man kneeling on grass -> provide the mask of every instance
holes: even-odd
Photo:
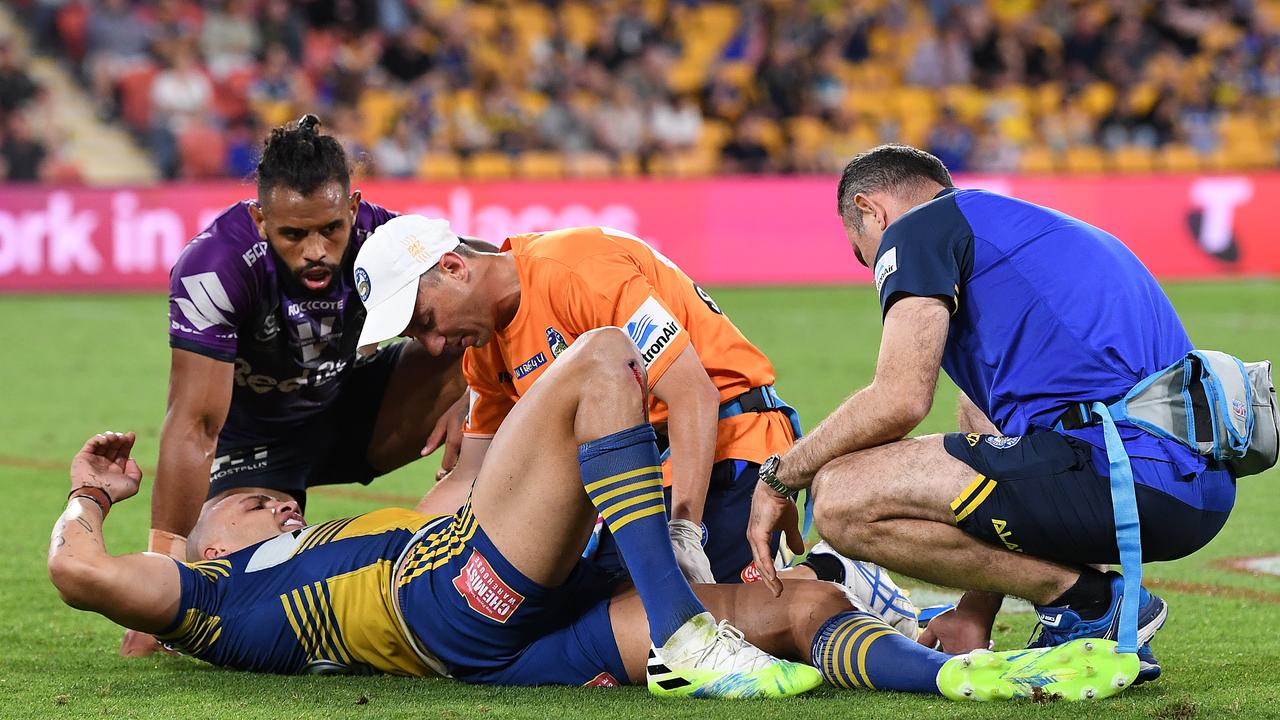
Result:
[[[152,552],[112,557],[103,546],[101,527],[110,506],[136,494],[142,474],[130,456],[134,434],[103,433],[90,439],[73,461],[69,505],[55,526],[49,556],[49,572],[65,603],[159,637],[170,646],[216,665],[267,673],[367,672],[450,677],[469,683],[511,685],[608,685],[643,682],[659,697],[778,697],[804,693],[826,680],[834,684],[946,695],[955,699],[996,699],[1048,693],[1071,699],[1108,697],[1132,683],[1138,670],[1134,656],[1115,654],[1113,641],[1089,640],[1044,650],[950,656],[930,650],[895,632],[874,615],[853,609],[841,588],[828,582],[795,580],[780,600],[761,584],[689,586],[678,567],[668,538],[657,446],[647,418],[643,361],[623,330],[607,328],[584,334],[518,403],[495,437],[467,505],[453,516],[428,516],[393,508],[307,527],[295,504],[264,496],[236,495],[215,505],[197,542],[202,561],[186,564]],[[598,514],[604,517],[624,554],[635,588],[613,586],[596,567],[580,558]]]

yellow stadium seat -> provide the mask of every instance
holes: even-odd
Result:
[[[937,112],[937,96],[935,92],[926,88],[907,86],[894,91],[889,98],[895,103],[898,116],[905,122],[913,121],[929,123],[935,119]]]
[[[971,123],[978,121],[983,115],[988,100],[984,92],[975,86],[969,85],[954,85],[945,87],[942,92],[942,97],[945,104],[951,108],[962,122]]]
[[[1202,158],[1191,146],[1184,144],[1169,144],[1164,147],[1157,156],[1157,163],[1160,169],[1169,172],[1182,172],[1186,173],[1197,172],[1202,169]]]
[[[389,133],[402,108],[403,97],[385,88],[370,88],[361,93],[357,105],[358,111],[364,121],[361,136],[362,141],[368,146],[372,146],[382,137]]]
[[[564,5],[558,13],[563,21],[566,35],[575,44],[581,47],[586,47],[596,40],[598,29],[596,12],[590,3],[582,2],[572,2]]]
[[[489,37],[496,33],[500,20],[500,15],[497,8],[490,5],[474,3],[469,3],[465,6],[466,19],[470,32],[474,35]]]
[[[1041,145],[1033,145],[1024,149],[1019,158],[1019,168],[1021,172],[1031,174],[1050,174],[1056,172],[1058,168],[1058,160],[1054,152],[1048,147]]]
[[[783,130],[777,122],[768,118],[762,118],[758,120],[760,132],[760,142],[769,150],[770,154],[774,154],[783,150],[786,144]]]
[[[581,178],[607,178],[614,174],[612,161],[606,154],[594,152],[572,154],[566,160],[566,169],[569,176]]]
[[[1116,90],[1111,84],[1103,81],[1095,81],[1084,88],[1080,95],[1079,100],[1082,108],[1094,118],[1100,118],[1110,113],[1116,102]]]
[[[289,121],[296,118],[292,103],[288,101],[265,100],[253,103],[253,107],[263,127],[274,127],[283,125]]]
[[[1111,164],[1117,172],[1129,174],[1148,174],[1152,172],[1155,166],[1154,157],[1154,152],[1148,147],[1130,145],[1118,148],[1111,153]]]
[[[816,117],[808,116],[802,116],[789,119],[786,123],[787,131],[795,148],[802,152],[808,152],[816,149],[826,143],[828,131],[825,123]]]
[[[1074,146],[1067,149],[1064,158],[1065,167],[1068,172],[1075,173],[1101,173],[1105,171],[1106,165],[1104,156],[1100,149],[1095,146]]]
[[[1223,117],[1218,128],[1225,146],[1257,145],[1261,142],[1264,135],[1262,125],[1256,116],[1251,113],[1232,113]]]
[[[747,62],[732,62],[721,65],[717,75],[726,82],[740,88],[745,88],[755,82],[756,70],[755,66]]]
[[[1046,82],[1037,88],[1030,98],[1030,111],[1037,116],[1043,116],[1059,112],[1062,106],[1063,94],[1062,84],[1055,82]]]
[[[733,130],[729,123],[722,120],[707,118],[703,122],[698,142],[699,147],[712,150],[719,151],[732,138]]]
[[[482,180],[507,179],[514,176],[514,168],[510,157],[504,153],[489,151],[475,153],[464,164],[465,175],[471,179]]]
[[[548,9],[540,3],[522,2],[511,6],[508,17],[512,28],[527,42],[550,34],[551,19]]]
[[[718,155],[696,149],[675,153],[670,159],[670,172],[677,177],[704,177],[714,174],[718,165]]]
[[[560,153],[541,151],[532,151],[522,154],[516,161],[516,172],[520,177],[530,179],[556,179],[562,177],[565,173],[564,161]]]
[[[424,180],[459,180],[462,176],[462,165],[457,155],[450,153],[429,153],[424,155],[417,168],[417,176]]]
[[[1224,154],[1224,158],[1227,169],[1240,170],[1253,170],[1274,169],[1276,165],[1276,151],[1273,145],[1259,141],[1225,145],[1220,152]]]
[[[616,163],[616,172],[619,177],[635,177],[641,175],[641,165],[638,157],[633,154],[628,153],[618,156]]]

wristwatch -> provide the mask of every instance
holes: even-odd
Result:
[[[798,495],[799,491],[788,487],[777,480],[776,475],[782,457],[778,453],[768,457],[761,466],[758,475],[759,480],[779,495],[794,500]]]

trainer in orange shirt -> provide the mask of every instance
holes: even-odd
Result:
[[[650,420],[669,443],[670,459],[665,465],[672,542],[683,572],[695,582],[735,582],[747,575],[752,557],[744,533],[760,462],[792,445],[799,430],[794,411],[782,404],[772,387],[775,373],[770,362],[723,314],[712,299],[674,264],[634,235],[608,228],[584,227],[508,237],[499,253],[479,252],[461,244],[444,220],[403,215],[379,227],[357,255],[355,279],[369,313],[359,342],[362,347],[399,335],[412,337],[436,354],[448,347],[465,347],[464,369],[472,394],[459,463],[423,500],[423,506],[453,509],[463,503],[495,432],[515,403],[577,337],[597,327],[624,327],[642,353],[650,392]],[[615,552],[608,537],[601,541],[597,557],[607,565]]]

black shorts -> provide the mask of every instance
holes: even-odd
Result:
[[[247,443],[219,441],[216,456],[211,468],[208,498],[238,487],[261,487],[287,492],[305,509],[307,488],[320,485],[348,483],[368,484],[381,473],[370,465],[367,458],[374,427],[393,371],[406,342],[382,347],[373,357],[357,363],[342,380],[342,386],[334,403],[320,414],[270,440]]]
[[[1070,564],[1111,564],[1119,562],[1108,476],[1095,467],[1092,445],[1051,431],[1018,437],[949,433],[944,438],[944,449],[979,473],[972,483],[950,504],[958,526],[968,534],[1011,550]],[[1144,562],[1171,560],[1186,556],[1208,543],[1223,526],[1229,513],[1198,509],[1174,497],[1141,483],[1144,474],[1177,473],[1171,463],[1132,457]],[[1209,482],[1235,484],[1227,470],[1210,466],[1203,474]]]

